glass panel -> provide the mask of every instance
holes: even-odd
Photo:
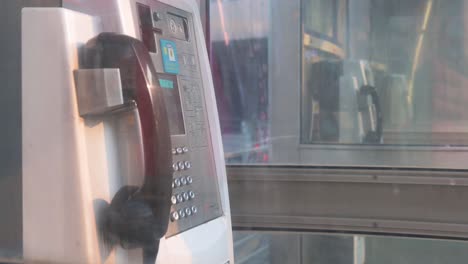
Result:
[[[211,1],[211,11],[210,15],[211,25],[211,60],[213,77],[216,93],[224,146],[229,161],[242,163],[268,161],[268,154],[265,143],[269,137],[269,118],[268,113],[269,109],[268,80],[269,69],[268,60],[268,37],[270,29],[269,19],[269,0],[260,0],[258,1]]]
[[[356,166],[375,166],[468,169],[466,164],[458,161],[468,159],[468,114],[464,106],[468,98],[467,86],[468,82],[468,1],[417,0],[413,1],[389,0],[296,0],[292,1],[258,0],[212,1],[210,10],[211,54],[213,74],[227,159],[230,164],[286,164]]]
[[[466,11],[468,7],[468,2],[461,0],[448,2],[429,0],[407,1],[388,1],[374,0],[367,3],[364,8],[355,8],[367,1],[351,1],[349,32],[349,51],[343,56],[312,45],[304,45],[304,54],[313,54],[304,58],[303,104],[302,142],[306,144],[326,143],[341,144],[444,145],[468,145],[468,118],[464,106],[468,98],[466,89],[468,82],[468,48]],[[313,14],[305,10],[303,14],[305,22]]]
[[[333,234],[292,233],[236,231],[234,233],[236,263],[251,264],[269,263],[274,264],[292,263],[297,264],[391,264],[395,263],[404,264],[433,264],[464,263],[468,257],[468,243],[464,241],[456,241],[373,236],[360,236]]]

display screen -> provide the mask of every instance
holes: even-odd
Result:
[[[158,76],[158,80],[163,92],[167,111],[169,122],[169,126],[171,135],[180,135],[185,134],[185,129],[182,110],[181,103],[180,95],[177,82],[177,79],[175,75],[167,74],[163,74],[159,73]]]

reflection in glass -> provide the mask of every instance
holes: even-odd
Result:
[[[304,17],[304,28],[306,32],[314,32],[332,38],[334,33],[334,24],[338,20],[335,20],[334,15],[335,10],[336,0],[309,0],[304,2],[304,12],[308,15]]]
[[[465,107],[468,97],[468,0],[445,1],[441,0],[298,0],[284,1],[262,0],[210,0],[211,63],[227,161],[232,164],[260,163],[283,164],[417,167],[444,168],[467,168],[464,164],[456,161],[468,152],[452,151],[468,146],[468,112]]]
[[[303,86],[301,143],[380,144],[429,145],[468,145],[468,113],[465,106],[468,99],[468,55],[468,28],[467,17],[468,1],[459,0],[454,1],[421,0],[415,1],[349,1],[349,16],[347,52],[345,56],[338,56],[332,52],[313,46],[304,45]],[[363,97],[361,91],[366,84],[361,81],[366,78],[374,80],[368,83],[375,91],[377,100],[372,99],[367,95]],[[382,135],[376,135],[381,138],[366,139],[366,134],[379,132],[375,127],[382,126]],[[303,14],[305,22],[314,14],[306,10]],[[365,72],[360,68],[365,64]],[[308,1],[312,5],[317,1]],[[382,124],[378,123],[381,116]]]
[[[270,122],[268,114],[269,108],[268,79],[269,70],[268,59],[269,10],[270,0],[249,1],[242,0],[240,1],[211,1],[210,10],[211,28],[211,64],[223,139],[224,147],[228,161],[246,163],[268,161],[268,151],[265,146],[269,136],[269,128]]]

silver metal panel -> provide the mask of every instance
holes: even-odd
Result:
[[[74,75],[77,97],[79,114],[82,116],[102,113],[107,109],[124,104],[123,103],[123,98],[121,84],[120,73],[119,69],[83,69],[79,70],[75,70]]]
[[[228,173],[233,224],[234,228],[251,228],[293,230],[359,232],[461,238],[468,238],[468,212],[465,201],[468,197],[468,173],[459,171],[398,170],[384,169],[286,167],[256,167],[229,167]]]
[[[189,161],[192,165],[190,169],[174,171],[173,177],[174,181],[190,175],[193,179],[193,183],[173,188],[173,195],[182,195],[191,191],[195,192],[195,198],[173,205],[172,212],[196,206],[199,212],[190,216],[186,216],[170,223],[166,237],[170,237],[219,217],[223,215],[214,161],[212,144],[210,137],[205,103],[204,84],[201,77],[199,56],[197,52],[196,38],[201,37],[194,34],[194,27],[192,14],[157,1],[149,0],[140,0],[133,3],[133,12],[137,14],[137,5],[142,4],[151,7],[151,13],[158,12],[160,17],[157,21],[153,20],[153,26],[163,32],[155,34],[156,52],[151,54],[157,72],[164,73],[160,44],[161,39],[171,40],[176,43],[180,71],[177,77],[184,119],[186,133],[182,135],[172,135],[171,139],[173,149],[186,146],[190,150],[186,153],[173,155],[173,163]],[[190,35],[185,41],[183,35],[179,32],[175,33],[171,32],[170,19],[177,19],[176,24],[186,18]]]

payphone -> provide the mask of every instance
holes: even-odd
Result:
[[[101,1],[64,1],[59,8],[24,8],[22,14],[22,47],[23,203],[23,248],[25,261],[77,263],[233,263],[232,238],[226,176],[214,92],[201,24],[195,1],[186,0],[170,1],[143,0]]]
[[[310,66],[310,78],[308,84],[307,97],[305,105],[309,113],[305,113],[310,117],[307,134],[304,141],[308,143],[320,142],[350,144],[378,144],[382,142],[382,116],[380,102],[371,67],[367,61],[338,60],[334,61],[324,60],[315,63]]]

